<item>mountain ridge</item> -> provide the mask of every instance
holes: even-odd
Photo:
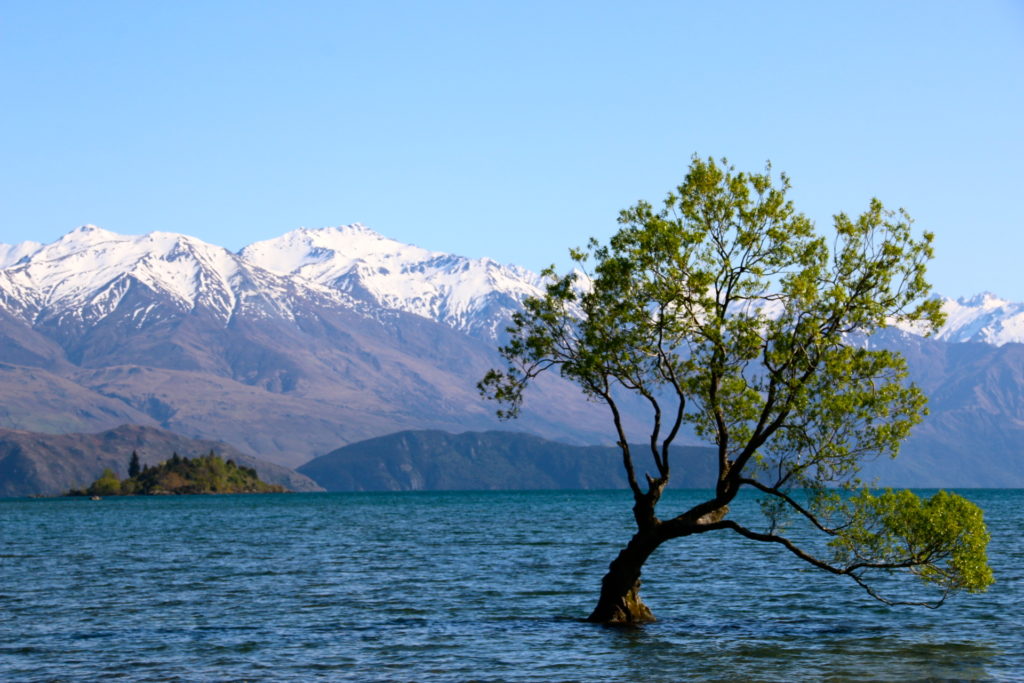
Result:
[[[464,332],[492,340],[497,339],[521,300],[527,296],[537,296],[543,293],[543,278],[521,267],[500,264],[488,258],[472,259],[404,244],[381,235],[361,224],[355,224],[314,230],[301,228],[274,239],[253,243],[238,251],[241,257],[279,275],[292,275],[331,288],[368,297],[382,307],[401,310],[432,319]]]
[[[79,272],[100,273],[117,271],[117,259],[79,259],[78,268],[70,271],[51,266],[48,278],[25,277],[34,261],[74,263],[74,258],[103,245],[108,255],[113,247],[149,247],[148,256],[160,253],[167,264],[179,262],[186,251],[202,253],[208,268],[197,277],[206,277],[214,291],[206,291],[207,305],[227,317],[238,302],[231,298],[230,279],[252,279],[265,293],[279,295],[286,282],[296,289],[294,295],[334,297],[344,305],[369,315],[376,309],[401,311],[430,319],[489,342],[501,339],[504,328],[524,297],[543,294],[544,277],[519,266],[503,264],[489,258],[474,259],[406,244],[386,237],[359,223],[332,227],[295,229],[275,238],[254,242],[234,252],[183,233],[153,232],[138,236],[123,236],[92,225],[80,226],[50,244],[27,242],[12,245],[0,244],[0,273],[17,273],[21,276],[0,278],[0,302],[29,299],[36,310],[63,302],[65,309],[92,303],[92,309],[103,302],[83,301],[64,292]],[[985,292],[968,297],[939,296],[948,321],[932,335],[938,340],[955,342],[978,341],[998,346],[1008,343],[1024,343],[1024,305]],[[188,274],[180,269],[175,273],[162,272],[164,288],[175,293],[181,303],[195,302],[197,293],[189,288]],[[132,269],[120,264],[120,274],[132,272],[141,283],[152,285],[161,274],[143,266],[141,254]],[[287,310],[287,302],[273,296],[263,302]],[[923,330],[904,325],[906,332],[920,336]],[[93,276],[92,291],[101,288]]]
[[[508,490],[555,489],[627,489],[628,484],[622,465],[621,454],[616,446],[574,446],[545,439],[532,434],[500,430],[454,434],[435,430],[407,430],[345,446],[308,462],[297,470],[330,491]],[[707,447],[672,446],[674,482],[680,488],[711,488],[716,480],[717,450]],[[656,471],[648,450],[638,446],[634,452],[638,471]]]
[[[124,237],[92,226],[74,231],[0,272],[0,365],[0,393],[25,399],[0,411],[0,426],[51,432],[106,429],[126,421],[159,426],[192,438],[225,439],[243,450],[291,467],[346,443],[407,428],[486,429],[499,425],[490,407],[481,402],[474,384],[499,361],[494,343],[439,322],[298,277],[279,276],[221,248],[173,232]],[[606,419],[567,383],[551,376],[539,385],[548,398],[524,411],[525,428],[577,442],[599,439]],[[78,266],[89,270],[79,278]]]
[[[501,364],[495,343],[523,296],[538,292],[543,280],[524,269],[430,251],[386,239],[364,226],[294,231],[280,238],[289,249],[277,260],[278,240],[260,241],[236,253],[175,232],[127,237],[86,225],[48,245],[25,244],[0,250],[11,262],[0,273],[0,427],[52,433],[100,431],[126,422],[171,430],[189,438],[223,440],[248,453],[292,468],[349,443],[405,430],[486,431],[502,427],[474,387],[487,370]],[[962,443],[996,442],[999,453],[1015,459],[1014,444],[1024,443],[1024,399],[1013,378],[1024,377],[1024,345],[1013,340],[1024,307],[986,294],[958,301],[947,325],[929,339],[907,330],[887,329],[870,343],[906,352],[914,378],[932,397],[932,413],[906,446],[937,454],[930,467],[947,458],[976,458]],[[607,414],[569,383],[547,374],[532,389],[516,428],[575,445],[612,442]],[[643,403],[624,401],[623,412],[628,432],[642,434],[647,424]],[[407,278],[405,290],[380,284],[389,278]],[[692,434],[680,434],[682,445],[697,443]],[[340,256],[349,237],[360,243]],[[251,261],[261,260],[282,275]]]
[[[127,477],[131,453],[137,452],[143,465],[155,465],[169,458],[175,452],[184,457],[201,456],[213,451],[220,456],[256,470],[262,479],[292,490],[310,492],[323,490],[313,480],[289,469],[255,458],[219,441],[189,439],[166,430],[135,425],[123,425],[98,433],[47,434],[0,428],[0,496],[60,495],[69,490],[86,486],[100,476],[104,468],[109,468],[120,477]]]

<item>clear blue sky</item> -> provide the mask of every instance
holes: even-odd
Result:
[[[301,226],[319,227],[360,221],[391,237],[434,249],[540,268],[554,261],[564,266],[567,247],[612,234],[618,210],[642,198],[657,201],[681,179],[691,154],[726,156],[742,169],[760,169],[767,159],[793,178],[796,205],[822,225],[837,211],[859,212],[872,195],[910,211],[920,227],[936,232],[938,255],[931,272],[938,291],[955,297],[987,290],[1024,302],[1024,2],[830,2],[445,2],[214,2],[61,2],[9,0],[0,9],[0,242],[50,241],[84,222],[131,235],[156,230],[184,232],[233,249]]]

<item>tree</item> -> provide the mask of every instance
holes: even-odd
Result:
[[[135,478],[140,474],[141,470],[140,461],[137,452],[133,450],[130,461],[129,465],[128,472],[130,478]]]
[[[959,496],[941,492],[924,502],[911,492],[872,492],[856,476],[864,458],[897,454],[901,442],[925,413],[925,397],[908,381],[903,357],[864,343],[873,332],[899,321],[927,327],[942,324],[938,301],[929,298],[924,265],[932,257],[931,233],[915,239],[907,213],[888,211],[875,199],[860,217],[834,216],[834,239],[827,240],[786,198],[789,177],[738,172],[726,162],[694,157],[684,181],[658,211],[645,201],[620,213],[620,229],[605,246],[592,239],[587,249],[570,251],[582,274],[546,272],[550,282],[543,297],[527,299],[509,329],[510,341],[500,349],[507,367],[490,371],[478,385],[483,395],[498,402],[500,418],[516,417],[527,385],[540,374],[553,369],[609,409],[632,496],[636,533],[608,568],[591,622],[634,624],[654,620],[639,594],[642,565],[660,545],[672,539],[722,531],[780,546],[816,568],[850,578],[884,603],[937,606],[956,591],[982,592],[993,580],[985,553],[988,537],[979,508]],[[685,426],[716,447],[718,485],[707,499],[675,517],[660,519],[656,507],[671,477],[670,444]],[[649,408],[650,428],[643,447],[650,450],[654,471],[639,477],[624,426],[621,399],[632,392]],[[876,579],[898,571],[908,572],[936,591],[927,601],[894,599],[880,594]],[[762,532],[728,518],[730,504],[744,488],[758,492],[767,524]],[[795,543],[785,528],[794,518],[814,530],[827,542],[811,548]]]
[[[87,491],[89,495],[104,496],[116,495],[120,493],[121,487],[121,482],[113,471],[109,468],[104,468],[101,475],[90,487]]]

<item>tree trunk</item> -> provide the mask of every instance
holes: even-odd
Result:
[[[641,570],[645,561],[661,543],[654,531],[639,531],[609,566],[609,570],[602,580],[601,594],[597,606],[586,621],[598,623],[629,626],[652,622],[655,618],[650,610],[642,601],[639,594]]]

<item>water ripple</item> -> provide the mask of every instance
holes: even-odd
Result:
[[[115,678],[137,681],[291,681],[324,680],[392,681],[847,680],[1019,680],[1024,677],[1021,513],[1024,491],[968,491],[986,510],[998,583],[984,596],[965,596],[936,611],[884,607],[848,583],[809,569],[777,551],[724,535],[682,541],[658,550],[645,573],[644,597],[660,619],[644,629],[622,630],[583,623],[604,569],[629,534],[629,502],[625,492],[552,492],[453,494],[309,494],[282,496],[166,497],[93,501],[0,500],[0,680],[69,681]],[[677,492],[666,503],[684,506],[692,493]],[[741,502],[733,514],[750,514],[755,506]]]

